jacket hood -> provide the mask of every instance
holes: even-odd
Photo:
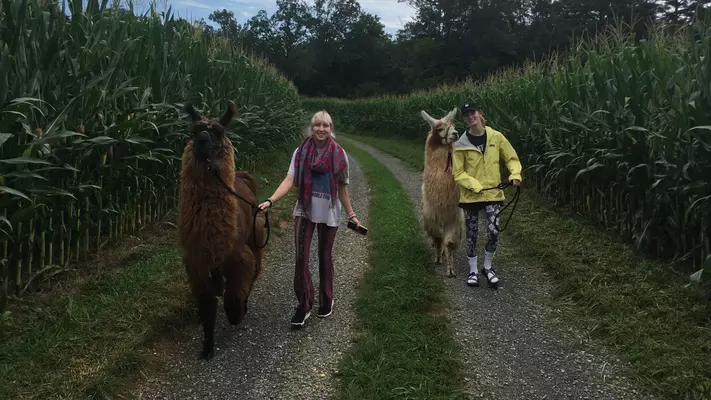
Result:
[[[474,148],[474,146],[469,139],[467,134],[468,128],[460,137],[455,143],[454,146],[457,149],[470,148]],[[487,136],[490,137],[494,134],[495,130],[487,126],[485,128]]]

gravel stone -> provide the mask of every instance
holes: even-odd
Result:
[[[294,258],[294,244],[292,230],[281,236],[272,234],[266,253],[264,269],[250,296],[246,318],[239,326],[233,327],[228,324],[220,301],[215,333],[216,349],[214,358],[206,362],[198,359],[201,347],[202,329],[200,325],[192,325],[171,341],[165,340],[150,351],[167,373],[148,377],[127,397],[143,399],[325,399],[334,397],[339,383],[337,375],[338,363],[353,341],[356,325],[354,306],[357,286],[367,266],[367,239],[346,227],[346,219],[342,218],[334,247],[334,303],[333,314],[326,318],[317,318],[318,302],[318,266],[316,234],[312,240],[310,269],[314,284],[316,299],[311,316],[301,329],[291,329],[290,320],[297,304],[293,290]],[[369,193],[363,174],[356,160],[350,157],[350,193],[352,204],[362,224],[368,226]]]
[[[626,375],[629,366],[623,364],[611,351],[588,340],[587,334],[561,320],[558,311],[550,307],[553,281],[534,260],[516,258],[516,243],[507,241],[506,234],[502,232],[494,264],[500,276],[499,290],[488,288],[484,277],[480,276],[480,286],[473,288],[466,286],[467,264],[464,241],[454,257],[455,278],[446,278],[446,266],[432,264],[438,277],[444,282],[450,307],[448,314],[456,339],[462,350],[461,357],[466,370],[464,386],[470,398],[487,399],[654,399],[651,395],[636,387]],[[395,158],[342,135],[340,140],[347,140],[365,150],[389,168],[408,194],[418,211],[421,196],[422,174]],[[483,245],[487,236],[483,220],[479,230],[480,269],[483,264]]]

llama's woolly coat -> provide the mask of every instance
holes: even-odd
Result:
[[[449,155],[452,150],[453,145],[442,145],[436,135],[430,134],[425,145],[425,165],[423,173],[422,195],[423,225],[428,236],[442,238],[444,243],[454,243],[458,244],[462,241],[464,220],[462,210],[458,207],[459,199],[459,190],[452,176],[452,170],[449,159]]]
[[[183,260],[193,296],[197,300],[204,333],[203,358],[211,358],[214,352],[214,329],[218,296],[223,296],[224,309],[228,320],[232,325],[240,324],[246,314],[248,297],[261,271],[265,249],[258,248],[264,241],[264,216],[260,214],[254,223],[257,185],[255,178],[246,172],[235,171],[234,152],[224,129],[236,111],[232,104],[219,122],[203,119],[191,106],[186,109],[192,117],[194,138],[185,146],[182,158],[178,225],[180,243],[183,250]]]
[[[235,171],[232,151],[227,153],[212,170],[208,170],[197,165],[193,155],[192,142],[187,145],[183,154],[183,167],[181,174],[179,229],[180,233],[180,243],[184,250],[184,260],[190,278],[192,293],[197,296],[207,290],[218,296],[222,294],[204,286],[217,268],[226,276],[234,273],[240,283],[238,290],[243,296],[248,294],[261,269],[261,261],[263,257],[263,249],[257,249],[256,244],[263,244],[263,231],[264,219],[262,215],[258,216],[256,225],[257,237],[254,237],[253,210],[250,205],[231,194],[218,179],[222,179],[224,183],[232,182],[231,189],[253,205],[256,201],[256,179],[247,173]],[[242,265],[237,272],[230,272],[237,265]],[[214,170],[218,170],[219,178],[215,175]]]

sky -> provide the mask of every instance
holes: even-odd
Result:
[[[162,0],[172,7],[173,13],[176,17],[180,17],[190,20],[197,20],[204,18],[208,22],[208,16],[212,11],[225,8],[233,12],[238,22],[242,23],[258,13],[262,8],[267,11],[268,15],[272,15],[276,10],[276,0]],[[367,12],[379,16],[387,33],[394,34],[407,22],[415,16],[415,9],[404,3],[400,3],[396,0],[359,0],[362,9]]]

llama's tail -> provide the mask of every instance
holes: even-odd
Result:
[[[245,171],[237,171],[236,170],[235,175],[236,180],[243,180],[252,192],[256,194],[258,188],[258,184],[256,178],[252,175],[249,173]]]

